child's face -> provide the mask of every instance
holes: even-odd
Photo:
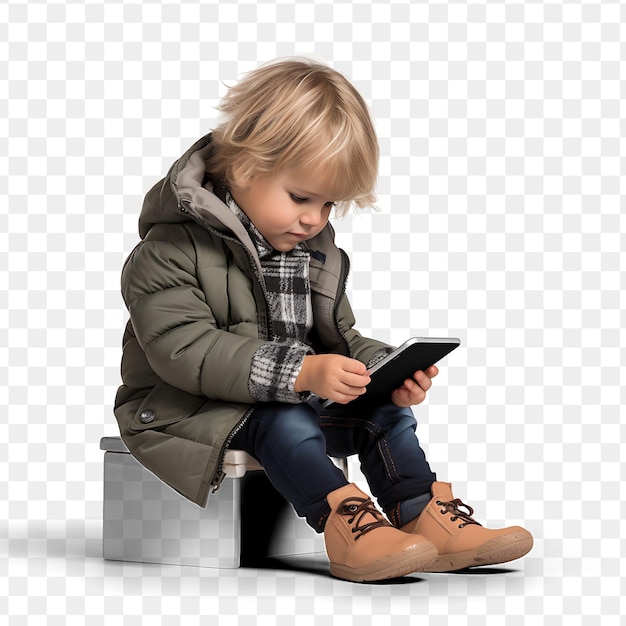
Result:
[[[238,206],[242,209],[273,248],[282,252],[290,251],[300,242],[310,239],[317,235],[327,224],[334,201],[322,176],[300,170],[286,169],[274,177],[265,176],[253,177],[244,185],[232,185],[230,191]]]

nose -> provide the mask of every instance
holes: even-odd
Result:
[[[307,226],[311,227],[315,227],[319,226],[322,221],[323,217],[323,210],[317,207],[311,207],[307,210],[301,214],[300,219],[301,224]]]

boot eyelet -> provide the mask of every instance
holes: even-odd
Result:
[[[436,502],[437,507],[438,506],[442,505],[442,502],[438,500]]]

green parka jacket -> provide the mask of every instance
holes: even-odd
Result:
[[[146,194],[139,221],[140,242],[126,260],[122,272],[122,294],[130,315],[123,338],[122,383],[115,398],[115,413],[123,441],[138,461],[189,500],[204,507],[211,488],[220,484],[223,457],[231,438],[256,405],[247,388],[253,354],[270,336],[267,304],[260,262],[255,248],[242,223],[214,193],[204,165],[211,150],[211,134],[196,142],[172,167],[167,175]],[[365,363],[385,344],[363,337],[353,327],[355,320],[344,289],[349,266],[346,254],[335,245],[333,228],[329,225],[308,243],[311,250],[310,278],[314,323],[312,335],[317,353],[331,352],[350,356]]]

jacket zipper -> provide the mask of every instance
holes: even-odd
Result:
[[[216,236],[239,245],[245,252],[249,258],[250,264],[264,297],[265,313],[266,325],[265,329],[267,339],[271,336],[270,316],[269,314],[268,299],[262,276],[260,276],[256,266],[256,262],[253,256],[246,246],[240,241],[234,237],[230,237],[218,231],[205,223],[200,222],[203,227]],[[220,462],[216,472],[210,484],[212,488],[211,493],[215,493],[220,487],[226,475],[223,469],[225,455],[233,438],[244,425],[254,410],[254,406],[246,412],[238,423],[228,436],[224,443],[220,452]],[[190,216],[197,222],[197,217],[189,210],[190,202],[187,200],[179,200],[179,207],[182,212]]]
[[[244,425],[254,410],[254,408],[250,408],[231,432],[225,441],[221,451],[220,452],[220,463],[211,483],[212,490],[211,493],[215,493],[220,487],[226,475],[226,474],[223,470],[225,455],[229,448],[231,441]]]

